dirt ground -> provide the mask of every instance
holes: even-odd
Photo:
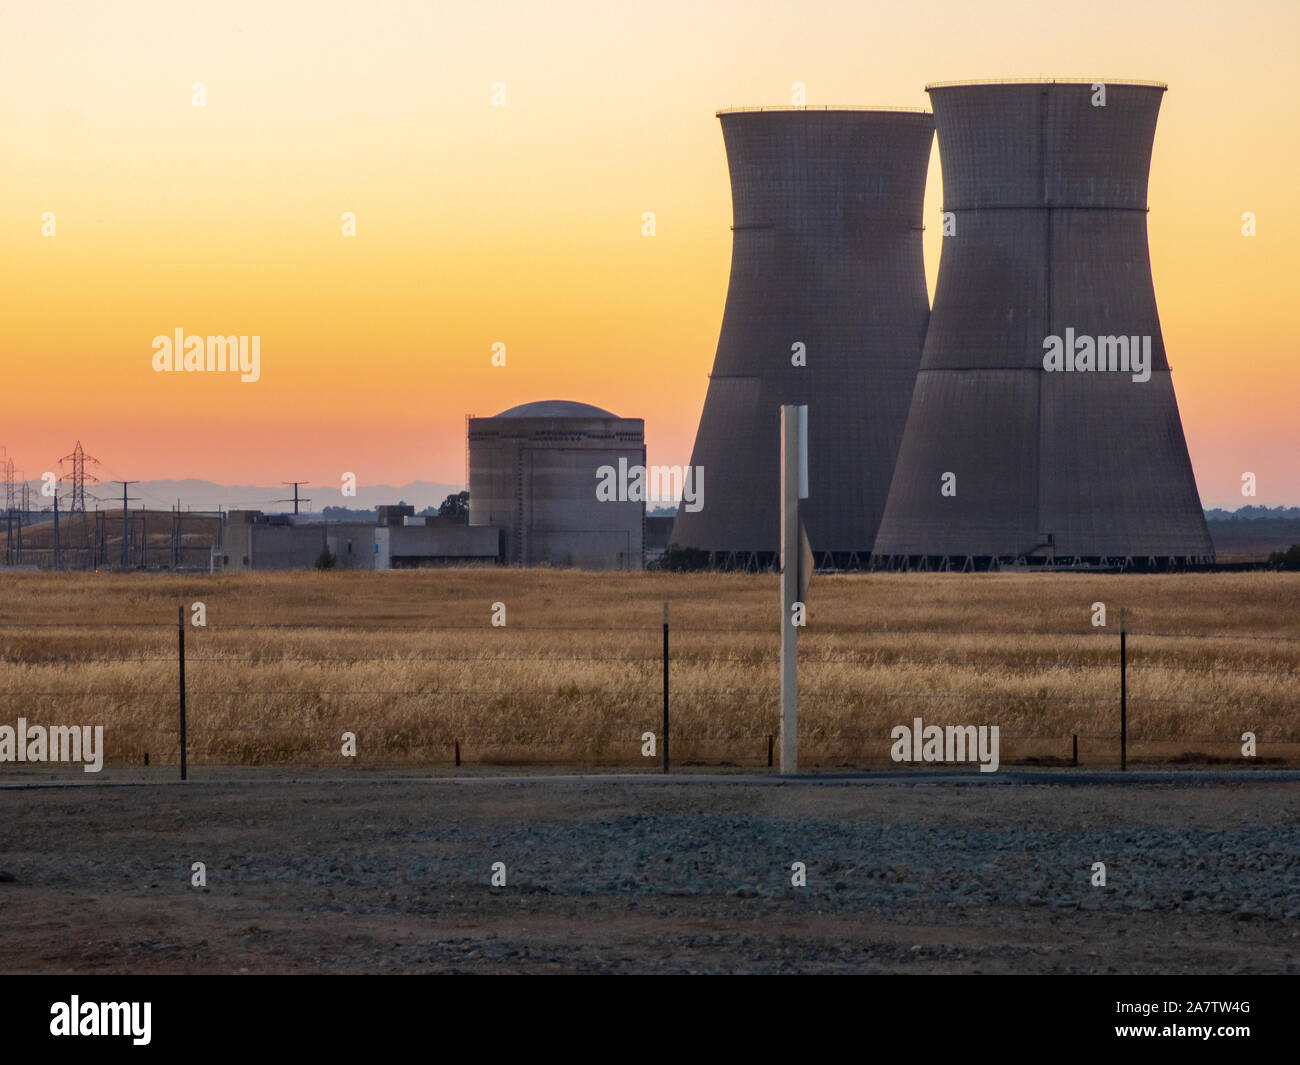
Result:
[[[0,884],[0,971],[11,973],[368,972],[765,972],[1208,973],[1300,971],[1300,784],[1293,775],[1251,774],[1224,779],[1194,772],[1056,783],[1050,775],[915,774],[791,784],[769,777],[388,776],[372,778],[314,773],[240,775],[212,770],[187,783],[132,783],[122,775],[81,786],[42,786],[52,774],[6,775],[0,794],[0,867],[14,878]],[[207,887],[191,886],[194,862],[205,862]],[[1092,886],[1096,862],[1106,863],[1107,884]],[[490,883],[497,861],[505,865],[505,887]],[[793,886],[796,861],[806,868],[807,886]]]

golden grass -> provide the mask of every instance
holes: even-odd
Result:
[[[608,574],[495,568],[374,573],[300,573],[214,576],[18,573],[0,576],[0,723],[105,724],[109,762],[177,761],[177,604],[206,603],[207,628],[186,628],[189,749],[192,764],[429,765],[449,763],[456,740],[466,761],[649,766],[640,753],[642,733],[662,729],[662,603],[671,607],[672,752],[675,762],[766,763],[768,736],[778,732],[777,583],[772,574]],[[1261,759],[1300,760],[1300,573],[1174,575],[962,574],[817,576],[809,593],[809,628],[800,636],[801,760],[808,765],[889,765],[889,729],[920,715],[929,724],[998,724],[1004,762],[1066,759],[1076,733],[1083,765],[1118,761],[1119,607],[1128,608],[1130,760],[1239,759],[1241,732],[1256,732]],[[1096,601],[1107,603],[1109,627],[1094,630],[1089,618]],[[345,730],[359,737],[355,760],[339,755]],[[491,627],[492,603],[506,603],[507,627]]]

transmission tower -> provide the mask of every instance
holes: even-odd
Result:
[[[16,505],[15,488],[15,467],[11,457],[4,462],[5,506],[5,512],[8,513],[14,510]]]
[[[93,465],[99,465],[99,460],[85,454],[79,440],[72,453],[59,459],[60,467],[66,462],[72,462],[72,491],[70,503],[67,507],[67,514],[85,513],[85,483],[87,476],[85,469],[85,463],[88,458]],[[98,478],[89,474],[92,483],[98,483]]]

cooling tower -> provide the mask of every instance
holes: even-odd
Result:
[[[809,405],[809,497],[800,508],[818,562],[869,559],[907,414],[928,317],[921,237],[924,187],[933,134],[932,116],[925,111],[767,109],[720,112],[733,196],[733,243],[730,279],[718,346],[691,461],[703,474],[703,506],[693,512],[679,508],[671,540],[680,546],[706,549],[720,564],[765,565],[779,548],[779,409],[784,403]]]
[[[899,457],[876,545],[877,564],[980,567],[1011,561],[1177,565],[1212,560],[1213,552],[1188,455],[1157,315],[1146,232],[1147,188],[1153,138],[1164,86],[1138,83],[1097,83],[1039,82],[930,86],[943,175],[945,228],[934,304]],[[1138,365],[1149,347],[1148,379]]]

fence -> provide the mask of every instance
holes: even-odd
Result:
[[[213,545],[220,542],[220,516],[219,512],[131,510],[124,515],[108,511],[78,512],[72,513],[13,509],[0,514],[0,536],[3,540],[3,559],[5,566],[34,567],[44,570],[153,569],[208,571]]]
[[[444,625],[433,619],[363,619],[366,624],[224,623],[194,628],[184,607],[177,621],[0,623],[0,698],[9,710],[0,725],[21,716],[32,725],[104,725],[108,763],[177,767],[228,765],[377,767],[479,764],[617,766],[770,766],[779,723],[778,630],[772,627],[580,626]],[[999,725],[1001,765],[1300,764],[1300,637],[1265,635],[1089,631],[978,631],[811,628],[800,635],[800,759],[803,767],[890,767],[895,726]],[[1242,756],[1245,732],[1255,735],[1255,758]]]

